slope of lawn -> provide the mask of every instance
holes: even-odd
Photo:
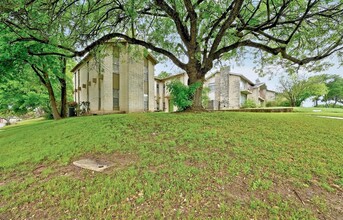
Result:
[[[56,121],[47,121],[43,120],[0,129],[0,219],[93,219],[180,218],[283,219],[338,219],[343,216],[343,120],[338,120],[314,117],[303,112],[297,113],[261,113],[216,112],[192,114],[186,113],[179,114],[155,113],[80,117]],[[112,162],[116,165],[100,173],[90,171],[73,166],[72,162],[83,157]]]
[[[343,108],[328,108],[310,107],[295,107],[293,111],[295,112],[309,114],[309,115],[326,116],[339,117],[343,117]]]

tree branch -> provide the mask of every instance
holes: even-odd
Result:
[[[216,51],[224,35],[224,34],[229,27],[234,21],[238,15],[244,1],[245,0],[237,0],[232,2],[234,2],[234,5],[228,18],[227,18],[222,26],[219,31],[212,45],[210,52],[209,57]]]
[[[112,33],[104,36],[99,39],[88,46],[83,50],[79,51],[74,51],[74,56],[82,56],[91,51],[92,49],[113,38],[121,38],[125,40],[130,44],[140,45],[146,48],[166,56],[170,59],[178,66],[182,69],[186,70],[186,64],[185,64],[178,59],[175,55],[168,51],[159,47],[154,46],[152,43],[147,42],[134,38],[128,36],[120,33]]]
[[[195,49],[196,45],[197,29],[197,15],[193,6],[191,0],[184,0],[185,5],[188,13],[188,15],[190,19],[190,38],[191,46],[193,47],[192,49]],[[192,51],[194,50],[190,50]]]
[[[173,20],[176,26],[178,32],[181,38],[185,45],[190,41],[190,36],[186,27],[183,25],[181,20],[177,11],[176,11],[172,8],[163,0],[155,0],[156,5],[158,5],[162,10],[166,12],[169,17]]]

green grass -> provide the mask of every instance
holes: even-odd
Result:
[[[304,113],[312,115],[330,116],[339,117],[343,117],[343,108],[326,108],[308,107],[295,107],[293,111],[299,113]]]
[[[33,217],[41,220],[54,216],[59,219],[83,219],[190,218],[273,219],[296,219],[337,218],[341,216],[343,179],[343,121],[315,117],[304,112],[290,113],[261,113],[216,112],[196,114],[173,114],[159,113],[95,116],[65,119],[60,121],[50,121],[42,120],[4,128],[0,133],[0,219],[20,219]],[[74,167],[72,161],[88,156],[96,156],[117,162],[115,167],[110,168],[103,173],[96,173]]]

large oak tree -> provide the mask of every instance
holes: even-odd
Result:
[[[317,62],[333,54],[342,56],[343,10],[343,0],[189,0],[65,0],[61,1],[33,0],[24,1],[20,0],[11,1],[5,0],[1,7],[6,13],[1,18],[3,22],[15,31],[20,31],[19,41],[34,41],[53,46],[61,53],[68,57],[81,56],[92,50],[93,48],[110,39],[117,38],[125,39],[129,44],[140,45],[169,59],[177,66],[186,71],[189,77],[189,84],[203,83],[207,72],[212,69],[216,61],[224,59],[233,59],[246,53],[252,53],[257,57],[262,58],[263,62],[278,62],[283,59],[287,64],[296,64],[302,66],[310,63]],[[202,86],[195,92],[192,109],[201,109],[201,98]],[[57,30],[69,35],[69,41],[58,41],[52,33],[58,34]],[[51,24],[47,27],[56,27],[55,31],[48,30],[45,36],[42,28],[47,25],[43,23]],[[57,54],[54,50],[49,51],[41,51],[42,54]]]

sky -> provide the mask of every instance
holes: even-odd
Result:
[[[255,82],[258,78],[261,82],[265,82],[269,90],[280,91],[280,88],[278,82],[279,80],[278,75],[283,74],[282,72],[271,77],[270,76],[260,77],[258,75],[254,70],[255,65],[251,59],[244,59],[241,65],[237,65],[231,64],[229,65],[232,73],[237,73],[242,74],[253,82]],[[165,71],[169,73],[175,74],[179,73],[183,71],[170,61],[166,61],[160,63],[155,66],[155,75],[158,75],[160,72]],[[343,67],[338,66],[338,59],[335,57],[326,58],[335,64],[334,66],[319,74],[325,73],[328,74],[337,74],[343,77]],[[312,102],[307,101],[303,105],[304,107],[308,107],[312,106]],[[210,71],[215,71],[215,67],[214,69]],[[220,68],[218,66],[217,70]]]

